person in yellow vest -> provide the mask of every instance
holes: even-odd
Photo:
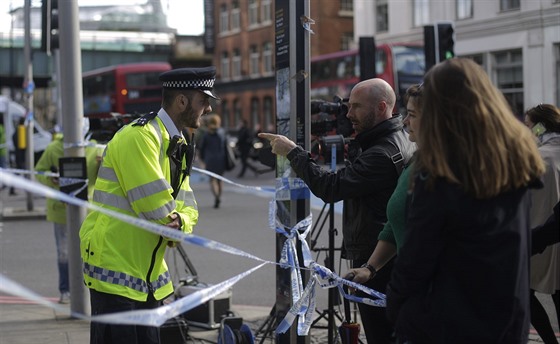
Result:
[[[55,199],[48,198],[46,202],[47,207],[46,212],[47,220],[54,224],[55,241],[57,250],[57,259],[59,278],[58,287],[60,294],[59,302],[64,304],[69,302],[70,290],[68,268],[68,231],[66,225],[66,203]],[[59,158],[64,157],[63,134],[55,134],[53,138],[52,142],[48,145],[35,166],[35,171],[40,172],[57,172],[59,165]],[[88,184],[88,199],[92,198],[94,186],[99,166],[99,157],[95,146],[87,147],[85,149]],[[43,174],[37,174],[37,180],[41,183],[54,189],[59,190],[59,178],[47,176]],[[89,120],[85,118],[83,128],[84,136],[89,131]]]
[[[189,182],[189,176],[195,152],[194,141],[185,134],[189,128],[198,129],[202,116],[212,111],[209,97],[218,99],[212,92],[215,76],[215,67],[173,69],[160,75],[163,86],[162,108],[157,112],[149,113],[121,129],[107,145],[95,185],[93,203],[98,206],[180,230],[186,233],[191,233],[198,220],[197,204]],[[173,285],[164,257],[166,247],[175,245],[170,239],[141,229],[98,211],[93,211],[85,219],[80,231],[81,251],[85,284],[90,290],[92,315],[96,315],[142,309],[152,309],[161,305],[164,299],[173,293]],[[128,325],[114,325],[91,322],[90,343],[160,343],[159,328]]]

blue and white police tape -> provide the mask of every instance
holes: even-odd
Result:
[[[202,289],[179,299],[171,303],[154,309],[130,311],[94,316],[89,316],[74,312],[69,312],[72,317],[94,322],[148,326],[160,326],[169,319],[184,313],[208,301],[232,287],[239,281],[268,263],[263,263],[255,267],[218,284]],[[5,293],[24,298],[55,310],[61,313],[69,313],[67,308],[51,302],[21,285],[0,274],[0,291]]]
[[[43,175],[49,177],[59,177],[59,173],[57,173],[49,171],[32,171],[20,169],[2,168],[2,171],[13,174],[20,175]]]
[[[95,142],[89,141],[80,141],[82,142],[68,143],[63,143],[63,147],[64,149],[73,148],[80,148],[80,147],[84,148],[89,147],[93,147],[97,149],[103,150],[106,148],[106,144],[100,144]]]
[[[46,197],[59,199],[68,203],[77,205],[100,211],[124,221],[132,223],[141,228],[176,240],[222,251],[228,253],[242,256],[260,261],[264,264],[277,264],[277,263],[266,261],[245,252],[220,243],[190,234],[185,234],[176,230],[132,217],[102,208],[96,206],[61,193],[57,191],[36,183],[36,186],[29,186],[27,181],[20,177],[14,176],[4,173],[5,169],[0,169],[0,177],[8,184],[34,193],[38,193]],[[310,317],[304,314],[313,314],[315,302],[314,297],[314,286],[317,282],[313,282],[313,284],[309,284],[295,301],[293,308],[297,314],[302,314],[298,328],[298,332],[305,333],[308,329],[307,324],[311,323]],[[384,298],[383,294],[374,291],[364,286],[343,279],[313,261],[310,265],[322,278],[328,277],[331,281],[334,280],[338,283],[342,283],[363,291],[370,295],[380,295]],[[374,300],[354,298],[354,300],[368,304],[378,306],[384,306],[384,300]],[[311,219],[309,218],[301,222],[295,227],[299,229],[305,225],[309,228]],[[307,264],[311,261],[309,248],[304,244],[306,253],[303,255],[309,257],[304,259]],[[292,258],[289,264],[293,267],[298,267],[299,264],[295,264]],[[293,249],[290,249],[290,256],[295,257]],[[298,238],[302,239],[299,235],[299,230],[294,231],[298,234]],[[337,284],[330,283],[329,287]],[[304,235],[302,241],[306,243]],[[317,278],[314,273],[314,279]],[[299,286],[297,289],[302,290]]]
[[[252,189],[256,191],[263,191],[269,193],[273,193],[275,189],[258,186],[250,186],[237,183],[231,180],[219,175],[209,171],[200,168],[194,167],[193,166],[193,171],[196,171],[207,175],[225,182],[226,183],[242,188],[248,189]]]
[[[289,234],[277,220],[276,231],[285,235],[286,239],[281,254],[280,265],[291,269],[291,276],[292,299],[294,303],[277,329],[277,333],[283,333],[291,326],[296,316],[299,315],[298,322],[298,335],[304,336],[307,335],[311,324],[311,319],[315,309],[315,287],[318,281],[321,288],[326,289],[338,286],[341,289],[342,284],[348,284],[355,288],[363,291],[369,295],[378,298],[377,300],[364,297],[360,297],[343,293],[343,296],[353,301],[360,302],[370,305],[384,307],[385,305],[385,295],[362,285],[342,279],[327,268],[320,265],[313,261],[310,249],[307,244],[306,238],[311,226],[311,216],[308,216],[291,229]],[[304,290],[302,292],[302,281],[296,247],[296,238],[300,240],[302,255],[304,258],[304,265],[312,270],[313,274]]]
[[[15,174],[30,175],[43,175],[47,177],[59,178],[59,185],[62,187],[71,185],[76,184],[83,184],[79,188],[69,193],[70,196],[76,196],[81,192],[88,187],[88,179],[84,179],[65,177],[60,177],[59,173],[55,172],[47,171],[31,171],[19,169],[3,169],[3,171]]]
[[[38,194],[45,197],[59,200],[74,205],[97,211],[131,224],[143,229],[173,240],[221,251],[227,253],[253,259],[257,261],[272,263],[255,256],[251,254],[225,244],[198,236],[193,234],[188,234],[169,227],[131,216],[98,206],[94,204],[81,200],[35,182],[30,183],[27,179],[11,174],[5,172],[0,167],[0,180],[6,185],[16,187],[32,193]]]

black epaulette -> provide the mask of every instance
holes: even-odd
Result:
[[[152,120],[157,116],[157,113],[155,112],[151,112],[137,119],[132,125],[133,126],[144,126]]]

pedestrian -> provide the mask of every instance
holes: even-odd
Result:
[[[404,240],[406,225],[407,201],[410,178],[410,173],[413,168],[413,157],[399,178],[397,185],[387,204],[387,222],[378,237],[378,242],[365,267],[355,268],[348,271],[345,278],[358,283],[365,283],[376,277],[377,271],[381,269],[397,254]],[[420,123],[422,107],[422,84],[418,85],[413,85],[408,88],[404,96],[407,114],[403,121],[407,129],[410,142],[416,142],[420,129]]]
[[[532,203],[530,218],[531,228],[544,224],[553,213],[553,208],[560,200],[560,109],[551,104],[540,104],[526,111],[525,116],[525,123],[536,136],[540,154],[546,163],[546,171],[543,177],[544,188],[531,191]],[[558,343],[557,339],[546,311],[536,296],[535,292],[551,295],[556,311],[556,319],[559,320],[560,290],[560,243],[548,247],[531,258],[531,288],[530,292],[531,316],[531,323],[545,344]]]
[[[52,198],[47,198],[46,204],[47,208],[46,211],[47,221],[52,222],[54,227],[54,233],[57,252],[57,262],[59,278],[58,283],[58,287],[60,294],[59,303],[64,304],[70,302],[70,290],[68,268],[68,231],[66,217],[66,203]],[[40,172],[59,172],[59,159],[64,157],[63,135],[59,134],[54,134],[52,142],[48,145],[35,166],[35,171]],[[93,189],[97,176],[100,157],[98,157],[96,146],[87,146],[85,151],[88,185],[88,199],[92,199],[93,193]],[[39,173],[36,177],[39,182],[54,189],[59,190],[59,178],[47,176]],[[85,136],[89,128],[89,120],[85,117],[83,130]],[[95,143],[95,141],[90,141],[90,143]]]
[[[238,131],[237,139],[237,149],[239,153],[242,167],[237,177],[242,178],[245,174],[246,170],[249,169],[257,175],[259,170],[253,165],[249,162],[250,154],[255,136],[251,129],[249,128],[248,123],[246,119],[241,119],[241,125]]]
[[[377,238],[386,220],[386,205],[397,184],[398,177],[415,150],[415,145],[408,140],[408,136],[404,130],[401,116],[392,114],[396,99],[395,93],[389,84],[381,79],[376,78],[360,82],[351,90],[347,117],[357,134],[354,141],[359,145],[357,156],[350,156],[347,164],[336,171],[325,170],[311,158],[309,153],[284,136],[267,133],[260,133],[259,137],[270,140],[273,153],[287,157],[294,171],[307,185],[313,194],[327,202],[344,200],[343,211],[343,246],[345,258],[352,260],[352,267],[365,266],[377,243]],[[368,343],[391,343],[392,327],[386,318],[384,309],[363,304],[359,304],[360,315]],[[369,287],[384,292],[391,273],[392,262],[388,262],[385,267],[378,271],[376,277],[365,284]],[[364,296],[360,291],[358,295]]]
[[[189,182],[189,176],[194,158],[195,149],[192,139],[183,135],[187,129],[197,129],[200,125],[201,116],[211,112],[210,97],[217,99],[212,90],[215,79],[215,67],[198,68],[181,68],[162,73],[159,78],[163,82],[162,107],[158,112],[149,113],[122,128],[107,145],[94,190],[93,203],[98,206],[176,229],[186,233],[191,233],[198,220],[197,204]],[[98,211],[93,211],[88,214],[80,230],[81,250],[85,283],[90,290],[92,315],[96,315],[124,311],[156,308],[162,304],[162,300],[173,293],[173,287],[164,257],[166,247],[176,245],[172,240],[144,230]],[[160,343],[159,328],[128,325],[114,325],[91,322],[91,343]]]
[[[216,114],[211,114],[206,117],[207,121],[207,130],[202,137],[199,147],[200,157],[205,166],[205,169],[216,174],[222,176],[226,169],[226,150],[227,140],[225,132],[221,126],[221,118]],[[221,202],[222,186],[222,182],[220,179],[210,176],[210,188],[214,198],[214,208],[219,208]]]
[[[6,168],[7,164],[8,157],[7,152],[7,143],[5,130],[4,123],[4,118],[3,114],[0,113],[0,168]],[[2,186],[3,190],[4,186]]]
[[[546,169],[530,131],[514,116],[505,98],[478,64],[468,58],[452,58],[432,67],[424,78],[422,115],[417,139],[418,147],[414,160],[413,182],[409,189],[412,193],[406,223],[406,237],[400,249],[387,290],[387,316],[394,324],[398,339],[403,342],[420,343],[527,343],[529,327],[529,271],[530,241],[529,232],[530,188],[541,184],[539,178]]]
[[[24,126],[25,124],[25,118],[20,118],[18,125],[12,136],[12,140],[14,148],[15,154],[15,159],[16,169],[24,170],[26,167],[26,149],[20,147],[19,140],[20,140],[19,136],[20,132],[19,127]],[[9,191],[9,195],[17,195],[14,187],[12,186]]]

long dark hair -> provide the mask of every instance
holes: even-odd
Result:
[[[453,58],[436,65],[426,74],[424,84],[424,94],[421,127],[418,137],[419,147],[414,164],[419,170],[427,173],[430,186],[436,178],[444,178],[450,182],[459,184],[466,193],[480,199],[493,197],[505,191],[527,185],[545,172],[545,165],[538,151],[537,145],[531,132],[515,117],[503,95],[493,84],[483,69],[472,60],[463,58]]]

